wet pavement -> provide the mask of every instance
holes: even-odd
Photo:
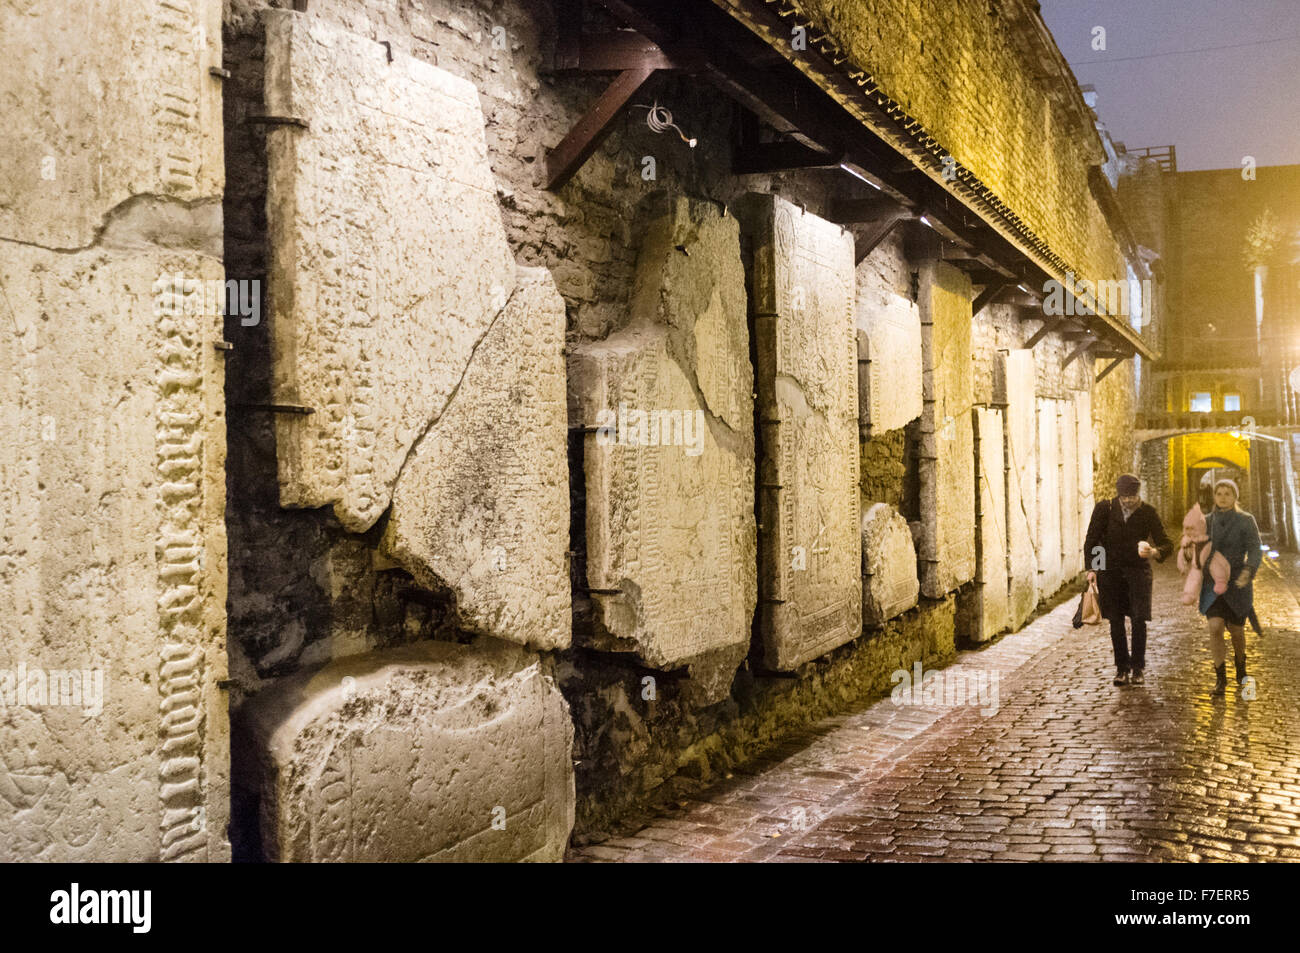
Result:
[[[1158,568],[1144,686],[1116,687],[1106,624],[1072,629],[1073,599],[980,651],[961,653],[958,663],[937,671],[954,702],[959,688],[975,703],[945,705],[933,684],[915,693],[918,704],[897,705],[888,697],[857,713],[826,719],[695,799],[681,802],[638,833],[571,851],[573,861],[1165,861],[1300,861],[1300,567],[1292,556],[1266,562],[1256,582],[1256,605],[1265,633],[1247,632],[1248,669],[1254,688],[1212,699],[1213,671],[1202,617],[1179,601],[1180,580],[1170,564]]]

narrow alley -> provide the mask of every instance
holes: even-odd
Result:
[[[896,705],[888,696],[861,712],[825,720],[736,775],[635,833],[571,852],[570,859],[582,861],[1090,861],[1300,860],[1300,715],[1289,674],[1300,668],[1300,568],[1285,559],[1266,561],[1255,586],[1264,635],[1247,634],[1249,673],[1257,679],[1254,701],[1230,692],[1227,698],[1210,698],[1213,677],[1202,617],[1179,601],[1179,580],[1168,564],[1157,571],[1145,686],[1113,687],[1110,645],[1105,625],[1072,629],[1073,599],[1016,632],[940,671],[946,676],[960,669],[997,672],[998,703],[950,708]]]

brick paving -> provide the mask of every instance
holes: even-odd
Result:
[[[1265,633],[1247,632],[1249,673],[1258,680],[1253,701],[1230,689],[1227,698],[1211,699],[1213,672],[1201,616],[1179,602],[1180,581],[1171,566],[1157,567],[1154,620],[1149,627],[1146,685],[1115,687],[1106,624],[1072,629],[1073,600],[981,650],[965,653],[941,674],[997,676],[997,706],[898,706],[888,697],[859,712],[826,719],[695,799],[684,801],[635,834],[570,851],[572,861],[1188,861],[1300,861],[1300,562],[1285,556],[1260,570],[1255,601]]]

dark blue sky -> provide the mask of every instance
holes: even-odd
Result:
[[[1041,0],[1042,14],[1080,83],[1095,85],[1099,96],[1098,111],[1113,137],[1131,147],[1176,145],[1179,170],[1240,167],[1243,155],[1254,155],[1258,165],[1300,164],[1300,0]],[[1091,48],[1093,27],[1106,28],[1106,50],[1100,53]],[[1156,54],[1196,49],[1202,51],[1162,56]],[[1252,44],[1225,49],[1203,50],[1237,44]]]

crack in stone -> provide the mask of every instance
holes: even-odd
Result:
[[[102,248],[117,250],[162,248],[194,252],[218,259],[223,258],[222,198],[210,196],[187,200],[156,193],[138,193],[127,198],[106,212],[91,241],[83,246],[59,247],[2,236],[0,240],[57,254],[74,255]]]
[[[389,502],[381,516],[391,512],[394,496],[408,463],[429,431],[440,422],[442,418],[452,406],[467,375],[472,367],[478,351],[481,345],[513,302],[521,287],[517,280],[515,285],[505,303],[490,320],[482,333],[476,340],[468,356],[460,376],[449,393],[441,410],[429,419],[412,442],[391,482],[387,486]]]

